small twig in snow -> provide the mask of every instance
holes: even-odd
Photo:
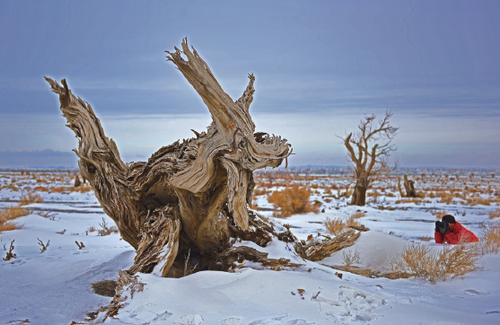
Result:
[[[36,239],[38,239],[38,243],[42,248],[41,247],[40,251],[42,254],[45,250],[46,251],[50,244],[50,239],[46,244],[42,244],[44,243],[38,238]]]

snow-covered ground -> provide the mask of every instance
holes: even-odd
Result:
[[[500,324],[500,255],[485,255],[481,260],[482,268],[463,277],[434,284],[417,279],[403,279],[369,278],[332,268],[341,265],[344,252],[359,252],[359,266],[382,269],[409,244],[416,242],[438,249],[442,247],[424,239],[433,235],[435,212],[444,211],[455,215],[457,220],[479,235],[482,228],[490,223],[489,212],[499,209],[498,200],[487,204],[470,205],[458,197],[448,204],[441,202],[439,198],[426,198],[419,201],[403,201],[389,184],[384,184],[376,197],[370,196],[366,207],[348,206],[346,198],[339,198],[336,189],[328,195],[323,187],[349,182],[340,178],[311,178],[310,184],[320,185],[311,198],[321,203],[321,212],[296,215],[283,219],[274,218],[266,194],[255,198],[258,213],[270,219],[278,226],[287,223],[299,239],[306,239],[310,234],[327,233],[324,223],[327,218],[346,218],[359,210],[366,215],[358,220],[371,230],[362,233],[355,244],[319,262],[304,261],[292,256],[285,244],[273,243],[267,248],[272,255],[292,258],[304,265],[298,269],[276,271],[243,267],[233,273],[202,271],[180,279],[159,278],[150,274],[140,274],[138,280],[144,284],[143,290],[129,294],[117,316],[105,320],[104,324],[253,324],[305,324]],[[131,267],[135,252],[116,232],[106,236],[96,234],[104,222],[112,226],[112,220],[104,214],[92,192],[37,190],[45,202],[29,204],[31,213],[16,220],[23,228],[0,233],[0,252],[4,258],[13,239],[15,259],[0,260],[0,324],[65,324],[90,322],[100,323],[104,317],[102,313],[94,321],[86,320],[88,314],[108,305],[111,298],[94,294],[91,284],[104,279],[116,279],[118,270]],[[426,187],[461,188],[476,189],[475,193],[486,198],[498,198],[500,176],[466,177],[444,183],[444,175],[432,176],[430,171],[419,171],[418,175],[428,173],[416,185],[417,189]],[[15,205],[27,189],[34,190],[41,183],[39,177],[0,172],[0,208]],[[72,186],[73,179],[68,176],[50,180],[50,187]],[[50,240],[47,250],[41,253],[39,241],[45,244]],[[86,246],[80,249],[75,242]]]

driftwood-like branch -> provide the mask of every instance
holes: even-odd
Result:
[[[116,144],[106,136],[101,124],[90,104],[72,94],[65,79],[59,84],[50,78],[46,78],[52,89],[59,96],[60,108],[69,128],[73,130],[79,142],[78,148],[74,150],[79,158],[79,166],[82,177],[89,182],[106,214],[114,220],[122,237],[136,249],[137,255],[129,272],[153,272],[163,276],[181,276],[187,262],[181,258],[189,252],[191,257],[205,262],[199,264],[198,269],[212,269],[221,268],[213,263],[213,257],[223,258],[230,255],[231,239],[238,236],[252,237],[251,233],[256,233],[256,237],[265,237],[266,230],[251,229],[248,209],[254,185],[252,172],[259,168],[279,166],[291,153],[290,143],[280,137],[256,132],[248,109],[253,100],[255,76],[249,75],[249,83],[240,98],[234,101],[224,92],[205,62],[194,49],[190,50],[185,39],[180,49],[168,53],[167,57],[184,76],[202,98],[211,114],[213,121],[204,133],[195,132],[196,137],[161,148],[146,162],[139,162],[127,165],[121,160]]]
[[[6,254],[6,257],[2,259],[5,261],[8,261],[13,258],[15,259],[17,255],[12,252],[15,246],[13,244],[15,240],[12,240],[10,244],[9,250]]]
[[[42,243],[44,242],[38,238],[37,237],[38,241],[38,244],[41,246],[40,251],[42,254],[45,250],[46,251],[50,244],[50,240],[48,240],[46,244]]]
[[[347,229],[339,235],[333,238],[326,237],[323,241],[312,241],[303,247],[306,253],[306,258],[312,261],[318,261],[323,259],[329,256],[333,253],[342,249],[346,247],[352,246],[360,235],[360,232],[353,229]]]

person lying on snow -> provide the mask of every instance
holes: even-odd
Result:
[[[436,221],[435,233],[434,235],[436,243],[447,243],[455,245],[460,242],[477,242],[478,240],[475,234],[461,225],[460,223],[456,222],[454,216],[450,215],[446,215],[442,217],[442,221]]]

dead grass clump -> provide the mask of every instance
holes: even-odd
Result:
[[[461,276],[478,269],[477,265],[482,255],[476,244],[460,243],[451,247],[446,246],[439,252],[435,252],[428,246],[420,244],[414,244],[405,248],[401,255],[391,262],[390,267],[392,272],[405,274],[434,283],[439,280],[444,280]]]
[[[103,217],[102,219],[102,223],[98,223],[101,227],[102,228],[97,231],[98,233],[98,235],[103,236],[109,235],[112,233],[118,233],[119,231],[117,227],[115,226],[108,226],[108,225]]]
[[[353,251],[343,251],[342,260],[343,266],[345,271],[350,271],[351,268],[361,263],[360,255],[357,249]]]
[[[356,212],[348,218],[344,220],[339,218],[334,219],[326,218],[325,225],[330,234],[337,236],[343,229],[348,228],[353,228],[359,230],[364,230],[365,228],[357,219],[365,216],[365,212]]]
[[[491,224],[483,228],[481,235],[481,245],[482,245],[481,249],[483,254],[496,253],[500,252],[500,221],[496,221]]]
[[[496,209],[496,210],[490,212],[489,214],[489,218],[492,219],[500,217],[500,209]]]
[[[20,229],[21,227],[22,226],[18,224],[13,222],[5,222],[3,224],[0,220],[0,232],[7,231],[11,231],[16,229]]]
[[[30,212],[30,210],[19,206],[11,206],[0,210],[0,231],[8,231],[22,228],[20,225],[11,221],[17,218],[28,215]]]
[[[478,195],[477,195],[467,198],[467,200],[466,204],[470,206],[480,205],[484,205],[488,206],[490,205],[492,200],[488,199],[486,199]]]
[[[325,222],[325,225],[327,229],[330,234],[337,235],[342,229],[346,228],[344,221],[338,218],[337,219],[333,219],[327,218]]]
[[[451,204],[454,198],[452,194],[443,192],[441,193],[439,193],[439,195],[441,203],[447,204]]]
[[[21,196],[19,204],[22,206],[31,204],[32,203],[42,203],[44,202],[42,197],[38,194],[33,192],[28,192],[28,193]]]
[[[275,191],[268,197],[268,201],[273,204],[274,204],[275,208],[274,216],[283,218],[288,217],[294,214],[299,214],[311,212],[319,212],[319,208],[316,204],[312,204],[309,200],[310,192],[306,187],[300,187],[299,184],[295,184],[281,191]]]

